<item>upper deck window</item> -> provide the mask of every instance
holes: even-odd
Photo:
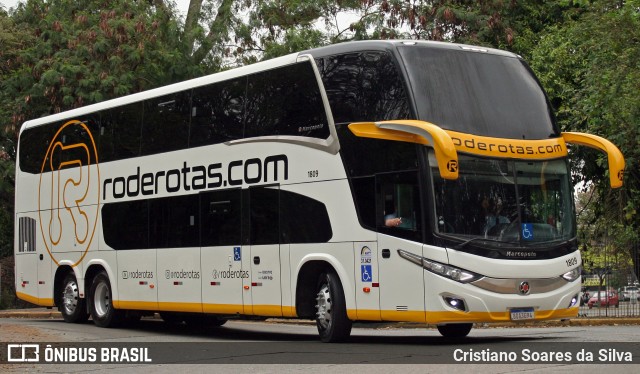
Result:
[[[365,51],[324,57],[316,60],[321,75],[336,124],[363,121],[375,121],[395,119],[406,119],[411,117],[405,87],[395,63],[395,59],[388,52],[380,51]]]
[[[419,119],[433,123],[445,129],[486,136],[516,139],[545,139],[559,135],[545,95],[533,74],[523,61],[517,58],[486,53],[448,49],[430,48],[418,46],[400,46],[399,51],[404,61],[413,92]]]

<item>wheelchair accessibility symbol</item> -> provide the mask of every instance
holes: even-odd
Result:
[[[241,261],[241,247],[234,247],[234,261]]]
[[[522,229],[521,234],[523,239],[526,240],[533,240],[533,225],[530,223],[523,223],[522,225]]]
[[[372,266],[370,265],[361,265],[361,276],[362,282],[372,282]]]

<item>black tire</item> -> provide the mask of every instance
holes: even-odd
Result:
[[[109,278],[106,272],[102,271],[95,276],[91,285],[89,296],[89,308],[94,324],[104,328],[115,327],[121,324],[124,319],[124,311],[115,309],[112,303],[112,290]]]
[[[321,274],[319,278],[317,286],[316,309],[316,325],[322,342],[341,342],[347,340],[350,334],[352,327],[352,321],[349,320],[346,313],[346,305],[344,293],[340,279],[335,272],[330,271]]]
[[[460,324],[446,324],[437,326],[438,330],[443,337],[450,338],[461,338],[465,337],[469,334],[471,330],[473,325],[470,323],[464,323]]]
[[[86,301],[84,298],[80,298],[80,290],[75,275],[71,272],[66,275],[63,281],[58,300],[58,307],[65,321],[71,323],[83,323],[87,321],[89,315],[87,314]]]

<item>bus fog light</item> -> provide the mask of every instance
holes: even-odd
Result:
[[[577,304],[578,300],[578,294],[577,294],[573,296],[569,305],[568,308],[572,308],[573,307]]]
[[[461,298],[454,297],[448,296],[444,296],[443,298],[448,306],[461,311],[467,311],[466,305],[465,301]]]

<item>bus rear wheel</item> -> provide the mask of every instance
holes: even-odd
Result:
[[[472,323],[463,323],[461,324],[446,324],[437,326],[438,330],[443,337],[452,338],[459,338],[466,337],[470,332],[472,328]]]
[[[95,324],[100,327],[114,327],[118,325],[122,322],[125,312],[115,309],[112,303],[112,291],[110,282],[107,273],[103,271],[95,276],[91,285],[89,296],[89,303],[91,316]]]
[[[340,342],[344,341],[349,337],[353,323],[348,318],[346,312],[346,306],[344,292],[339,278],[335,272],[330,271],[321,274],[318,281],[316,303],[316,325],[322,342]]]
[[[64,278],[59,297],[59,309],[65,321],[71,323],[82,323],[88,320],[88,315],[86,308],[85,299],[81,298],[76,277],[73,273],[69,273]]]

